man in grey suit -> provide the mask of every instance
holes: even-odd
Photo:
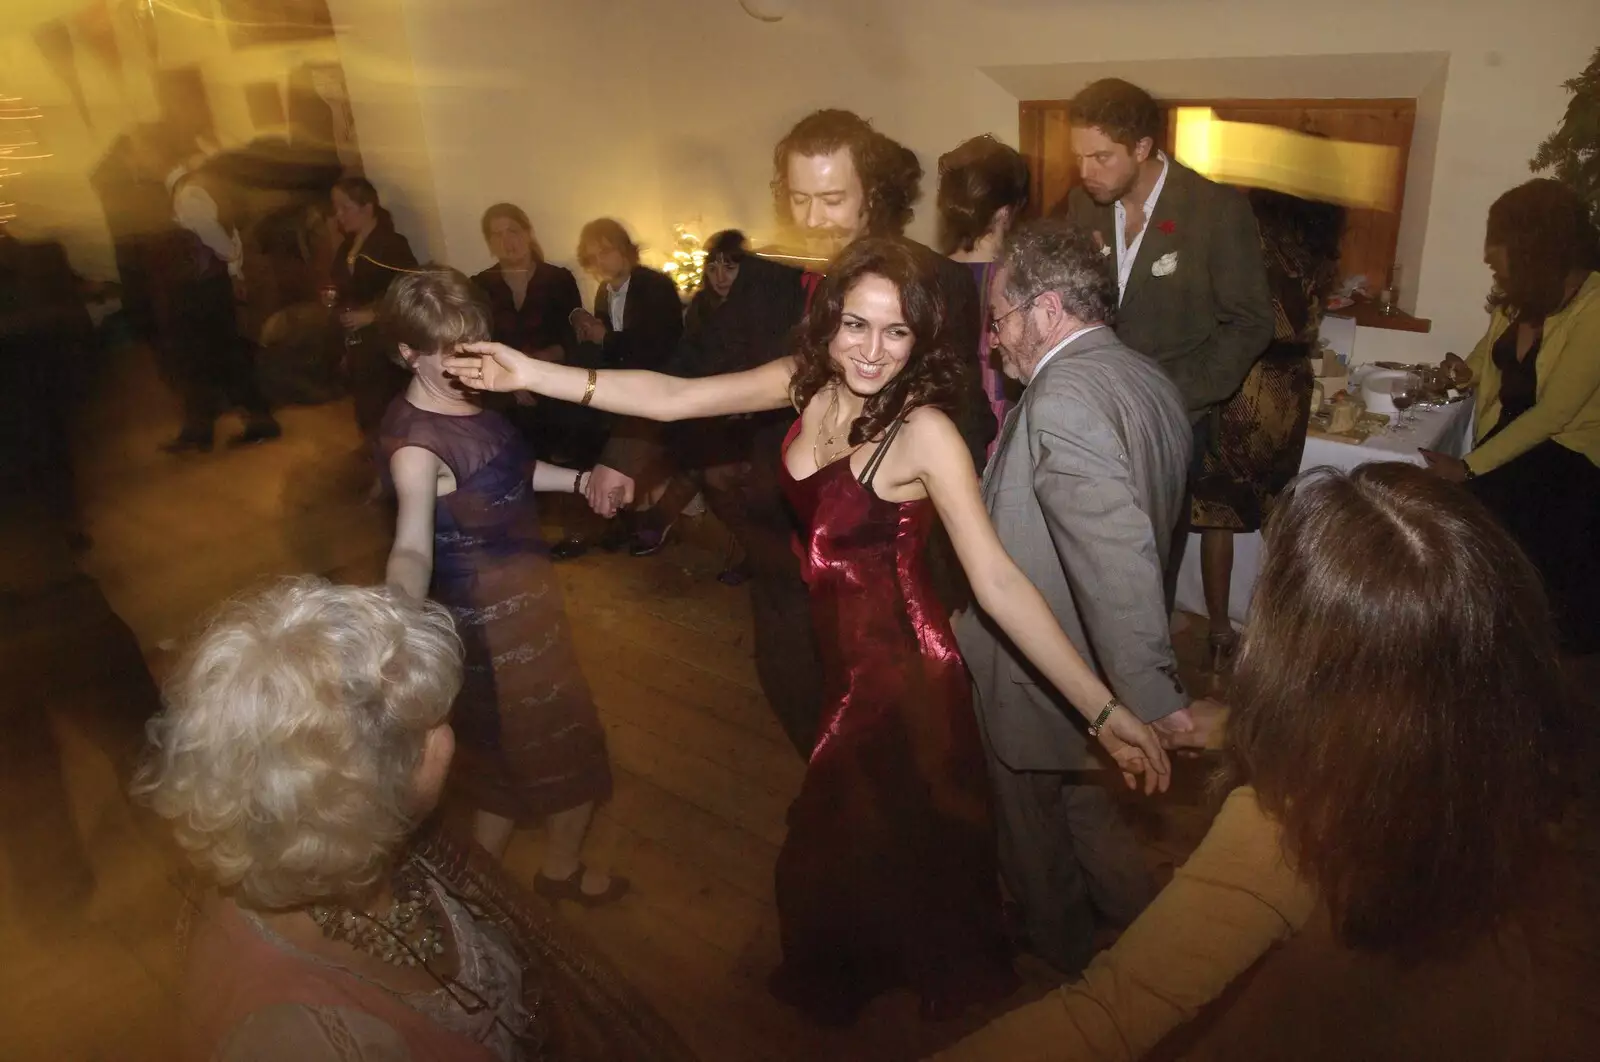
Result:
[[[1062,218],[1027,223],[1010,235],[988,294],[993,342],[1006,372],[1026,385],[1020,402],[1008,418],[982,484],[987,509],[1006,550],[1045,597],[1065,632],[1123,703],[1177,744],[1193,731],[1188,698],[1177,676],[1162,577],[1183,502],[1192,433],[1177,388],[1155,362],[1124,345],[1109,326],[1117,299],[1114,279],[1090,234]],[[1107,766],[1071,709],[986,616],[973,610],[960,616],[956,632],[975,684],[977,710],[989,757],[1004,878],[1024,917],[1031,949],[1069,975],[1079,971],[1091,956],[1096,911],[1112,924],[1126,925],[1156,892],[1136,841],[1094,774]]]

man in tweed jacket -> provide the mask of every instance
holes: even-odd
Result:
[[[1107,325],[1116,304],[1116,283],[1090,234],[1062,218],[1024,224],[1010,237],[988,294],[995,345],[1007,373],[1025,383],[1023,397],[1006,422],[982,485],[987,508],[1006,550],[1045,597],[1066,633],[1129,709],[1176,740],[1192,727],[1171,644],[1162,575],[1180,518],[1192,435],[1177,387],[1154,361],[1128,348]],[[990,761],[1004,878],[1023,915],[1032,950],[1069,975],[1081,969],[1090,956],[1096,916],[1125,926],[1156,892],[1138,846],[1095,774],[1106,766],[1078,717],[989,619],[975,610],[960,617],[956,632],[976,686],[976,705]]]

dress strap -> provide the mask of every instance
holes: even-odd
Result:
[[[889,448],[894,440],[910,411],[906,409],[887,427],[882,441],[866,463],[859,478],[859,483],[870,491],[875,477]]]

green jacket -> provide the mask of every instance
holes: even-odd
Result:
[[[1247,199],[1234,188],[1218,185],[1170,158],[1166,181],[1133,266],[1114,328],[1125,344],[1159,362],[1177,384],[1192,421],[1198,421],[1208,410],[1233,396],[1274,335],[1274,315],[1257,225]],[[1115,238],[1114,207],[1096,205],[1078,185],[1068,195],[1067,215],[1097,235],[1114,256]]]

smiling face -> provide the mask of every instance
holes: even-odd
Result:
[[[1137,182],[1141,165],[1150,155],[1154,143],[1148,137],[1138,141],[1135,151],[1115,141],[1098,127],[1073,125],[1070,131],[1071,150],[1076,160],[1082,185],[1093,201],[1101,205],[1111,204],[1127,195]]]
[[[502,267],[508,269],[529,269],[532,264],[532,235],[512,218],[501,216],[490,221],[487,241],[491,252]]]
[[[830,259],[857,238],[866,227],[866,195],[849,147],[841,147],[830,154],[810,156],[790,154],[786,174],[789,191],[789,210],[795,228],[805,241],[808,252]]]
[[[855,394],[865,397],[879,392],[903,370],[912,352],[916,337],[905,318],[899,292],[894,283],[884,277],[870,274],[862,276],[845,294],[839,326],[829,344],[830,359],[847,387]]]

